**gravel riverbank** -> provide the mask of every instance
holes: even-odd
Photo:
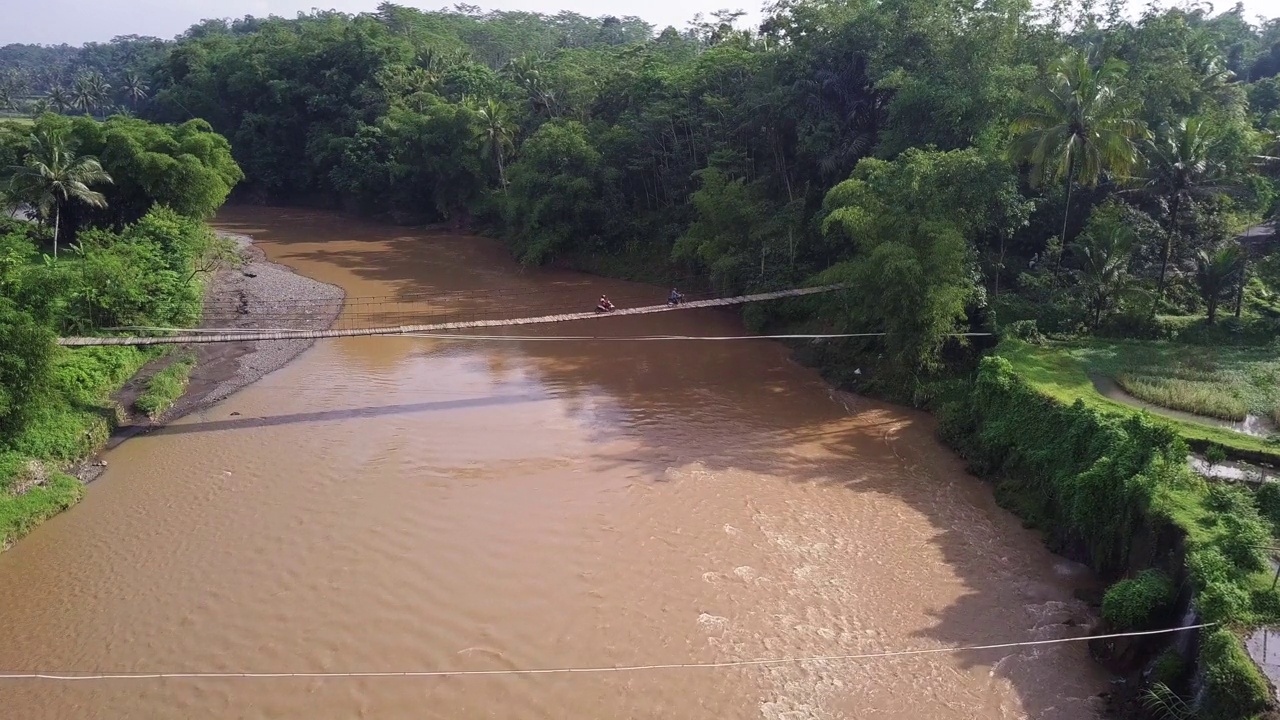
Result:
[[[267,329],[279,325],[283,305],[289,308],[288,327],[302,329],[325,329],[332,325],[341,311],[342,289],[301,275],[282,265],[269,262],[248,236],[219,232],[219,236],[236,241],[243,259],[241,267],[221,272],[210,284],[206,292],[202,329],[231,328],[249,330]],[[144,387],[147,378],[166,364],[169,358],[163,358],[144,370],[118,393],[116,399],[129,415],[116,431],[107,445],[107,450],[128,438],[213,404],[285,365],[311,346],[315,340],[288,340],[201,344],[187,348],[197,359],[185,394],[156,420],[131,412],[132,404]],[[74,475],[89,483],[102,472],[103,463],[96,457],[75,468]]]

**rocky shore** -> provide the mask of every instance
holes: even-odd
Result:
[[[331,326],[340,312],[343,289],[308,278],[282,265],[270,262],[248,236],[222,232],[218,234],[237,243],[243,261],[240,267],[222,271],[207,287],[201,329],[231,328],[248,330],[265,329],[278,325],[280,314],[272,309],[290,305],[289,327],[301,329],[323,329]],[[292,340],[200,344],[184,350],[194,354],[197,361],[184,395],[160,417],[153,419],[132,411],[132,405],[154,373],[164,368],[178,352],[149,364],[118,392],[115,399],[127,414],[105,449],[110,449],[126,439],[213,404],[287,364],[311,346],[315,340]],[[75,467],[73,474],[88,483],[101,474],[104,464],[97,456]]]

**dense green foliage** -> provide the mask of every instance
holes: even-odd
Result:
[[[0,133],[0,156],[9,172],[0,177],[0,199],[26,213],[31,222],[0,220],[0,547],[79,498],[79,482],[59,469],[92,453],[104,444],[120,413],[110,396],[155,354],[125,347],[66,350],[54,345],[55,334],[93,333],[127,325],[182,326],[198,320],[201,303],[201,274],[218,267],[227,250],[202,221],[218,208],[241,176],[225,140],[195,120],[173,128],[116,116],[105,123],[44,114],[25,132]],[[191,365],[184,360],[154,383],[145,403],[156,413],[180,394]],[[59,236],[65,243],[61,256],[41,254],[41,247],[55,248]]]
[[[172,123],[201,118],[230,141],[248,196],[269,201],[329,203],[395,221],[479,222],[507,238],[524,262],[566,261],[648,276],[698,277],[726,293],[837,279],[852,288],[833,302],[803,304],[811,320],[856,331],[886,331],[889,351],[870,364],[901,385],[944,366],[952,334],[1030,319],[1050,333],[1158,334],[1170,313],[1238,326],[1279,311],[1273,265],[1257,247],[1238,251],[1231,236],[1271,212],[1280,98],[1275,26],[1251,27],[1240,8],[1215,16],[1202,9],[1148,10],[1134,21],[1087,6],[1072,16],[1062,7],[1041,15],[1023,0],[843,2],[798,0],[775,4],[757,29],[736,28],[733,12],[656,33],[640,20],[471,10],[425,12],[384,2],[375,13],[205,22],[169,44],[133,38],[86,50],[6,48],[13,73],[34,78],[35,57],[71,73],[97,73],[111,87],[146,85],[138,113]],[[134,197],[160,197],[174,172],[200,180],[187,197],[164,202],[195,216],[216,204],[238,177],[217,143],[191,148],[206,127],[161,131],[116,118],[79,151],[99,156],[107,173],[125,178],[103,188],[108,211],[77,210],[79,217],[113,212],[116,225],[138,219]]]
[[[1112,626],[1120,630],[1144,630],[1163,619],[1163,615],[1176,598],[1176,591],[1172,582],[1163,572],[1150,567],[1135,576],[1117,582],[1108,589],[1104,597],[1102,607],[1103,618]]]
[[[1235,720],[1252,717],[1266,708],[1270,694],[1270,689],[1266,680],[1251,661],[1238,640],[1229,629],[1218,629],[1208,633],[1202,641],[1200,657],[1202,665],[1206,668],[1204,708],[1204,717],[1210,720]]]
[[[1271,588],[1261,547],[1268,543],[1271,531],[1256,509],[1255,500],[1245,489],[1207,485],[1190,473],[1183,461],[1187,448],[1173,430],[1140,415],[1113,414],[1088,407],[1080,400],[1070,406],[1039,392],[1016,374],[1008,361],[997,355],[983,359],[975,384],[953,393],[940,408],[940,433],[965,457],[976,472],[997,480],[997,497],[1043,531],[1057,549],[1082,558],[1105,577],[1119,577],[1135,565],[1134,549],[1160,542],[1172,532],[1181,535],[1186,549],[1186,569],[1196,592],[1196,606],[1203,621],[1231,625],[1276,620],[1280,615],[1280,599]],[[1224,629],[1206,633],[1201,658],[1207,689],[1218,704],[1204,706],[1216,717],[1246,718],[1268,702],[1269,691],[1232,632]],[[1104,599],[1103,618],[1121,628],[1140,629],[1165,616],[1175,594],[1167,575],[1158,569],[1146,569],[1111,586]]]
[[[120,227],[140,220],[154,205],[163,205],[182,215],[198,219],[208,218],[226,199],[232,189],[243,177],[225,138],[211,131],[207,123],[192,120],[177,126],[167,126],[119,116],[100,123],[87,118],[73,119],[47,114],[38,118],[29,133],[0,134],[0,161],[16,169],[24,169],[42,161],[48,145],[63,148],[63,155],[86,159],[107,177],[90,175],[84,179],[85,191],[92,191],[97,197],[91,202],[72,194],[43,201],[24,186],[9,189],[14,201],[27,203],[36,219],[44,223],[55,222],[55,213],[60,213],[60,239],[72,239],[80,226]]]
[[[53,341],[51,330],[35,321],[31,314],[19,308],[8,298],[0,297],[0,347],[6,349],[0,355],[0,436],[11,434],[21,428],[48,384]]]

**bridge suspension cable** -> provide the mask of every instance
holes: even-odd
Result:
[[[691,309],[726,306],[830,292],[845,287],[841,284],[684,302],[674,306],[665,304],[613,310],[608,312],[584,312],[504,319],[473,320],[424,324],[314,330],[256,330],[218,329],[199,331],[177,328],[153,328],[158,331],[172,334],[145,336],[65,337],[58,340],[59,345],[72,347],[118,345],[195,344],[229,342],[313,339],[374,336],[408,335],[480,328],[506,327],[657,313]]]

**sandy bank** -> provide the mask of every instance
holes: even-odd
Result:
[[[221,272],[210,284],[206,293],[201,329],[232,328],[250,330],[266,329],[279,322],[277,313],[272,313],[270,308],[301,301],[315,301],[314,308],[290,317],[290,327],[302,329],[325,329],[333,324],[339,313],[344,292],[341,288],[305,277],[282,265],[269,262],[248,236],[219,232],[220,236],[234,240],[238,244],[243,260],[242,267]],[[145,368],[115,396],[128,415],[112,436],[106,450],[116,446],[123,440],[218,402],[285,365],[311,346],[315,340],[288,340],[206,344],[187,347],[197,359],[187,390],[162,416],[154,420],[132,411],[133,402],[145,387],[147,379],[170,361],[167,356]],[[86,483],[95,479],[102,471],[101,461],[96,457],[75,467],[74,474]]]

